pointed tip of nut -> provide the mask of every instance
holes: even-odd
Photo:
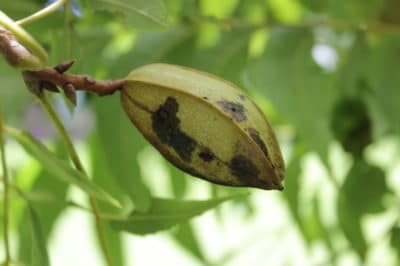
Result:
[[[272,188],[276,190],[283,191],[284,190],[284,186],[280,183],[273,183],[274,187]]]

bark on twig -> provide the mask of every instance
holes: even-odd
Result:
[[[124,83],[124,79],[106,80],[96,80],[91,77],[87,75],[82,75],[66,74],[65,72],[58,70],[60,69],[60,65],[53,68],[47,67],[39,71],[25,71],[30,77],[42,82],[48,82],[55,85],[59,86],[63,88],[72,85],[75,90],[89,91],[97,94],[101,96],[112,94],[116,91],[121,89]]]
[[[22,72],[24,80],[28,87],[33,93],[38,94],[44,90],[57,91],[57,87],[60,87],[64,92],[68,99],[70,99],[72,103],[76,104],[76,98],[75,91],[78,90],[93,92],[101,96],[109,95],[122,88],[125,81],[124,79],[106,80],[96,80],[87,75],[66,74],[65,72],[72,66],[73,61],[68,61],[58,65],[53,68],[49,66],[37,71],[26,70]],[[18,41],[13,35],[12,33],[0,27],[0,51],[11,66],[18,68],[24,68],[27,62],[38,59],[34,56],[22,45]]]

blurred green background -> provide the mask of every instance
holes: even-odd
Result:
[[[130,123],[121,108],[118,94],[103,98],[87,94],[79,94],[78,108],[72,110],[58,94],[52,96],[59,112],[63,118],[95,183],[120,200],[126,208],[146,212],[157,197],[181,199],[211,199],[250,190],[250,196],[235,199],[217,207],[203,215],[167,230],[148,235],[136,235],[118,232],[107,227],[106,233],[115,265],[265,265],[400,265],[400,0],[111,0],[72,1],[66,13],[61,10],[25,27],[48,51],[51,66],[69,59],[77,59],[70,72],[90,74],[97,78],[122,78],[137,66],[157,62],[163,62],[188,66],[216,74],[235,83],[254,99],[272,123],[283,152],[287,168],[284,192],[275,192],[221,187],[188,176],[171,166],[150,146]],[[45,167],[29,156],[11,139],[7,139],[7,153],[13,185],[40,198],[28,205],[35,207],[52,265],[103,265],[94,240],[91,215],[65,205],[65,199],[86,204],[84,195],[75,188],[48,177]],[[19,73],[0,60],[0,97],[2,112],[8,124],[29,131],[65,159],[65,151],[53,128],[31,94],[25,89]],[[13,257],[29,266],[33,255],[29,207],[16,195],[12,200],[10,223],[12,231]],[[0,9],[15,19],[20,19],[44,7],[46,1],[34,0],[3,1]],[[116,211],[107,205],[100,204],[101,209],[110,213]]]

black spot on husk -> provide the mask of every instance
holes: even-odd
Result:
[[[198,153],[198,155],[203,161],[208,162],[209,162],[215,159],[215,155],[214,154],[210,149],[206,148],[204,149]]]
[[[219,101],[218,100],[217,104],[222,107],[223,111],[229,114],[235,121],[239,122],[243,121],[247,119],[243,105],[242,105],[239,103],[232,102],[223,100]]]
[[[182,160],[190,162],[192,158],[191,157],[196,145],[196,141],[180,130],[180,120],[177,116],[179,106],[175,98],[171,97],[168,97],[164,104],[160,106],[158,110],[152,114],[152,125],[153,129],[161,142],[173,148],[181,158]]]
[[[256,129],[252,128],[248,128],[246,129],[250,136],[253,140],[260,148],[264,154],[268,157],[268,152],[266,146],[264,142],[261,138],[259,133]]]
[[[236,155],[231,159],[229,163],[229,167],[231,171],[232,174],[237,177],[245,184],[251,184],[255,182],[253,181],[258,179],[257,178],[259,171],[255,165],[246,157],[242,155]]]

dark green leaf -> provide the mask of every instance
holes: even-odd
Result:
[[[123,217],[121,221],[111,221],[111,224],[114,229],[125,231],[135,234],[143,235],[157,232],[158,231],[167,229],[187,221],[191,218],[199,215],[208,210],[209,210],[226,201],[239,196],[232,196],[224,198],[208,200],[192,200],[190,201],[169,199],[153,198],[151,208],[146,212],[140,212],[134,211],[129,216]]]
[[[91,6],[96,9],[106,10],[110,12],[115,12],[123,15],[126,20],[131,26],[139,28],[146,28],[158,26],[162,26],[166,25],[166,9],[162,0],[90,0]]]
[[[247,70],[248,87],[254,87],[267,97],[279,112],[294,125],[309,148],[316,150],[325,160],[327,153],[328,145],[332,137],[329,128],[329,117],[336,95],[332,82],[332,77],[321,70],[313,60],[311,56],[311,49],[313,45],[313,38],[311,32],[304,30],[275,29],[271,32],[267,47],[263,56],[258,60],[250,65]]]
[[[32,234],[32,240],[31,244],[32,254],[32,260],[31,265],[34,266],[49,266],[50,264],[46,246],[46,242],[43,236],[41,226],[36,212],[31,205],[28,205],[29,214],[31,222]]]
[[[45,168],[44,169],[50,173],[52,177],[57,178],[62,181],[75,184],[90,195],[98,199],[109,203],[115,206],[120,206],[118,202],[103,190],[90,181],[85,175],[71,167],[69,164],[59,159],[55,154],[50,151],[41,143],[33,138],[30,134],[12,129],[8,129],[7,131],[15,140],[21,144],[23,148],[42,164]]]

